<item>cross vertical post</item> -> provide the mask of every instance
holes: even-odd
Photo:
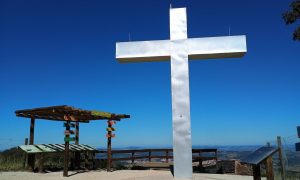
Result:
[[[186,44],[187,33],[186,9],[182,8],[175,9],[170,9],[170,37],[171,41],[170,45],[171,65],[171,78],[172,100],[172,109],[173,131],[173,150],[174,172],[174,177],[179,178],[192,178],[192,153],[191,136],[190,113],[189,76],[188,51],[187,42]]]

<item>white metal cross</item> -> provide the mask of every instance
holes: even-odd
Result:
[[[172,111],[173,129],[173,147],[174,169],[174,177],[177,179],[192,179],[192,151],[191,136],[190,113],[189,77],[189,72],[188,59],[200,59],[223,58],[230,58],[241,57],[247,52],[246,43],[246,36],[229,36],[219,37],[197,38],[187,38],[187,27],[186,8],[174,8],[170,10],[170,40],[143,41],[131,42],[120,42],[116,43],[116,57],[120,63],[139,62],[154,62],[171,60]]]

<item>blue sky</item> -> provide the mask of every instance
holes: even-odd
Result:
[[[130,114],[132,118],[116,124],[116,136],[113,140],[114,147],[136,146],[155,147],[172,146],[170,62],[119,64],[115,58],[115,42],[120,41],[128,41],[129,32],[132,41],[169,39],[169,0],[90,1],[68,0],[53,1],[15,0],[1,0],[0,5],[0,120],[1,126],[0,137],[0,149],[22,144],[29,135],[29,119],[15,117],[14,110],[64,104],[86,109],[96,109],[110,112]],[[288,7],[289,1],[275,0],[247,0],[243,1],[233,0],[224,1],[220,0],[173,0],[173,7],[187,7],[188,23],[188,37],[227,36],[230,28],[231,35],[247,35],[248,52],[245,57],[238,59],[225,59],[201,61],[190,61],[190,81],[192,136],[193,145],[243,145],[264,144],[275,139],[278,134],[284,137],[296,135],[296,128],[300,119],[300,84],[299,57],[300,43],[292,41],[292,33],[295,26],[286,26],[280,16]],[[35,143],[63,143],[63,122],[36,120]],[[80,142],[99,147],[106,147],[105,129],[107,125],[103,120],[81,125]]]

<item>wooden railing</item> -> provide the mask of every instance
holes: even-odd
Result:
[[[111,156],[107,156],[101,159],[106,160],[109,162],[116,161],[130,161],[130,159],[133,164],[135,160],[140,159],[147,159],[150,163],[152,159],[165,159],[165,162],[168,163],[170,159],[173,159],[173,149],[141,149],[137,150],[112,150],[111,152]],[[217,162],[217,149],[194,149],[192,150],[193,156],[193,162],[199,162],[200,167],[202,165],[202,161],[212,160],[216,160]],[[107,155],[107,150],[100,150],[99,153],[103,155]],[[123,154],[121,155],[125,157],[114,157],[114,155],[118,155],[116,154]],[[159,153],[160,151],[162,155],[154,155],[155,153]],[[105,158],[107,157],[112,157],[109,159]],[[112,163],[107,163],[110,164]]]

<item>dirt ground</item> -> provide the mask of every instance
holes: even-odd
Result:
[[[25,172],[0,172],[0,180],[173,180],[173,177],[170,171],[154,170],[119,170],[112,172],[100,171],[78,172],[69,172],[69,177],[64,177],[62,172],[39,173]],[[221,174],[206,174],[194,173],[193,180],[251,180],[254,178],[250,176],[225,175]]]

